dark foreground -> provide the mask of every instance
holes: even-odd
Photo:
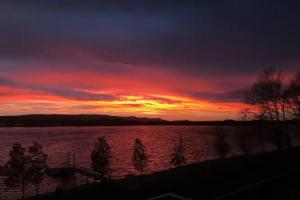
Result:
[[[255,155],[225,159],[196,164],[143,176],[133,176],[120,180],[107,181],[100,183],[89,184],[67,191],[43,195],[41,199],[49,200],[56,199],[132,199],[145,199],[166,193],[174,193],[192,199],[270,199],[274,200],[279,199],[289,200],[300,199],[300,148],[259,154]]]

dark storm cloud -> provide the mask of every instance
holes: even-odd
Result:
[[[61,88],[47,87],[39,86],[41,85],[30,84],[19,82],[12,80],[6,77],[1,77],[0,75],[0,86],[4,86],[9,87],[20,89],[24,89],[43,92],[49,94],[66,98],[71,99],[83,101],[105,101],[114,100],[119,99],[113,95],[106,93],[94,93],[78,90]]]
[[[284,67],[292,70],[297,68],[299,64],[300,48],[300,27],[298,23],[300,19],[299,4],[295,1],[262,0],[227,1],[104,1],[52,0],[54,1],[13,1],[2,1],[0,11],[0,60],[16,60],[21,61],[32,60],[55,61],[59,62],[66,59],[68,63],[76,63],[76,56],[69,55],[65,57],[65,52],[61,50],[60,46],[71,46],[75,49],[81,49],[89,53],[96,58],[103,61],[165,68],[195,76],[203,76],[208,74],[245,73],[251,73],[266,67]],[[3,64],[0,68],[6,68]]]

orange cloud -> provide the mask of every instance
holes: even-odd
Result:
[[[69,71],[64,69],[53,71],[49,70],[40,70],[28,73],[15,75],[14,79],[8,78],[0,78],[0,115],[30,114],[33,113],[63,113],[76,114],[81,113],[142,116],[153,117],[158,117],[175,120],[183,119],[196,120],[212,120],[232,118],[236,120],[238,111],[244,106],[240,102],[216,101],[191,95],[189,91],[219,92],[220,88],[209,80],[192,78],[187,77],[161,70],[157,70],[127,66],[130,70],[130,73],[101,73],[80,69]]]

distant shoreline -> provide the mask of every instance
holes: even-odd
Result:
[[[103,115],[58,115],[55,114],[51,115],[31,115],[9,116],[0,116],[0,127],[65,127],[69,126],[73,127],[98,126],[239,126],[268,125],[272,122],[258,120],[254,121],[237,121],[233,120],[213,121],[188,121],[190,120],[172,121],[165,120],[158,118],[147,118],[130,116],[128,117],[115,116]],[[285,124],[299,124],[299,121],[286,121]]]

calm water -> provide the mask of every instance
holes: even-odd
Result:
[[[36,141],[44,146],[44,150],[48,155],[48,160],[49,166],[62,166],[66,164],[68,153],[76,155],[76,166],[90,167],[90,154],[96,141],[99,136],[105,136],[109,145],[111,146],[112,154],[112,159],[113,177],[118,178],[137,173],[131,162],[132,148],[135,138],[140,137],[144,143],[146,151],[149,157],[149,164],[146,170],[147,173],[163,170],[170,168],[170,157],[174,143],[180,134],[183,137],[186,147],[185,155],[188,163],[198,162],[218,158],[213,148],[215,137],[214,131],[216,127],[202,126],[122,126],[118,127],[63,127],[41,128],[0,128],[0,165],[4,165],[7,159],[8,154],[12,144],[18,142],[26,147]],[[45,192],[54,191],[57,186],[63,184],[67,188],[87,181],[86,180],[74,179],[67,182],[63,182],[55,179],[47,178],[43,183],[41,187],[41,193]],[[8,189],[3,185],[3,176],[0,180],[0,199],[15,199],[20,197],[20,188]],[[227,139],[230,144],[235,142],[230,137],[234,132],[233,127],[226,127],[229,137]],[[254,151],[262,151],[273,148],[270,144],[263,144]],[[233,146],[230,152],[230,156],[239,154],[239,150]],[[34,191],[31,187],[26,190],[26,196],[34,195]]]

